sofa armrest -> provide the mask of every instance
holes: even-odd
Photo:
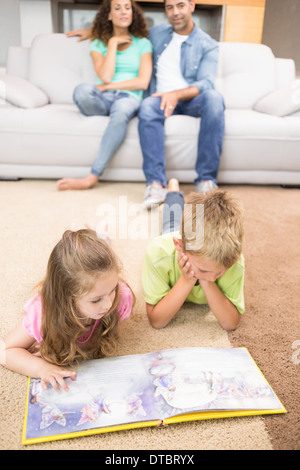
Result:
[[[7,74],[0,77],[0,98],[16,106],[24,108],[31,108],[40,107],[45,105],[49,103],[48,97],[42,90],[23,78],[13,75]]]
[[[294,113],[300,111],[300,88],[299,83],[295,82],[295,86],[288,88],[281,88],[274,91],[266,95],[259,100],[255,103],[254,110],[259,112],[273,115],[281,117],[289,115]]]
[[[295,62],[291,59],[275,58],[275,70],[276,88],[285,88],[292,87],[296,77],[296,73]]]

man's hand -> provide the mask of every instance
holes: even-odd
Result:
[[[156,93],[152,94],[153,97],[161,97],[161,101],[160,108],[162,110],[164,110],[164,114],[166,118],[172,115],[174,110],[177,105],[178,101],[178,96],[177,91],[170,91],[172,92]]]

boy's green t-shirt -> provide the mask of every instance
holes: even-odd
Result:
[[[139,38],[131,35],[132,42],[126,50],[122,51],[117,51],[115,72],[112,81],[114,83],[132,79],[138,77],[140,65],[141,57],[144,53],[152,52],[152,45],[148,38]],[[104,43],[102,40],[96,39],[90,43],[90,52],[95,51],[100,53],[104,56],[106,56],[108,47]],[[122,91],[134,96],[140,100],[142,100],[143,94],[143,90],[129,91],[131,90],[122,90]],[[98,76],[96,84],[101,84],[103,83]]]
[[[179,232],[173,232],[156,238],[148,244],[143,264],[142,277],[142,281],[144,296],[144,300],[151,305],[156,305],[170,290],[175,285],[181,274],[177,260],[177,252],[174,245],[173,237],[180,238]],[[222,292],[236,307],[240,313],[244,313],[245,309],[244,298],[244,259],[242,255],[240,260],[226,271],[223,276],[217,279],[216,283]],[[207,304],[206,298],[200,284],[193,287],[186,300],[198,304]]]

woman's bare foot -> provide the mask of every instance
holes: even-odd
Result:
[[[173,178],[169,180],[168,185],[168,192],[180,191],[179,184],[178,180],[174,178]]]
[[[61,191],[65,190],[78,189],[88,189],[94,186],[98,181],[98,177],[92,174],[90,174],[83,178],[71,178],[67,179],[67,178],[62,179],[57,182],[57,189]]]

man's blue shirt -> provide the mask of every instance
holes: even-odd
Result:
[[[181,50],[181,61],[180,65],[183,76],[190,86],[194,86],[198,88],[200,92],[210,89],[214,89],[214,84],[217,74],[219,50],[218,42],[200,29],[194,24],[193,30],[186,40],[182,43]],[[153,72],[150,84],[150,94],[156,93],[156,81],[157,63],[160,56],[170,42],[174,31],[172,25],[163,24],[152,26],[150,33],[150,37],[153,47]]]

